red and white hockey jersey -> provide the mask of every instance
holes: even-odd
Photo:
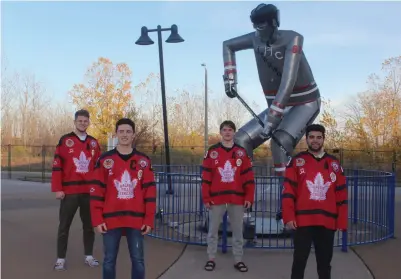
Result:
[[[339,229],[343,230],[347,229],[348,223],[348,197],[345,177],[341,166],[337,158],[329,154],[325,153],[321,158],[317,158],[308,151],[300,153],[293,157],[286,169],[284,180],[284,187],[282,195],[283,218],[284,224],[292,221],[296,221],[298,227],[311,226],[323,226],[329,229]]]
[[[94,179],[91,185],[90,194],[90,199],[92,222],[94,227],[104,223],[108,229],[128,227],[140,230],[143,224],[154,228],[154,223],[156,207],[156,186],[154,174],[149,157],[135,149],[131,154],[123,155],[114,149],[102,154],[96,165],[94,175]]]
[[[254,173],[252,169],[252,164],[250,159],[247,155],[246,150],[240,146],[236,144],[231,148],[224,147],[221,142],[210,147],[203,161],[202,168],[202,192],[203,202],[207,203],[211,202],[216,205],[228,203],[234,204],[243,205],[245,201],[254,202],[254,194],[255,188]]]
[[[74,132],[72,132],[61,137],[55,151],[52,169],[51,188],[52,192],[64,191],[65,194],[72,194],[89,193],[89,189],[88,185],[96,162],[100,155],[101,150],[97,140],[93,136],[87,135],[85,140],[81,140]]]

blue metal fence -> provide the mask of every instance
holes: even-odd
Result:
[[[155,228],[151,236],[159,239],[196,245],[206,245],[208,218],[208,212],[203,206],[201,195],[201,189],[200,166],[171,166],[172,173],[165,173],[165,166],[154,166],[156,174],[158,192],[157,197],[157,211]],[[364,170],[351,170],[345,169],[349,198],[349,227],[347,232],[337,232],[334,246],[346,251],[348,246],[360,245],[382,241],[394,236],[395,202],[395,175],[387,172]],[[250,213],[244,213],[245,234],[246,247],[276,249],[289,249],[293,248],[291,232],[286,231],[281,221],[277,221],[276,217],[279,207],[282,181],[280,177],[269,176],[269,171],[266,167],[254,166],[256,176],[255,203]],[[223,219],[220,230],[221,236],[219,245],[224,253],[231,244],[229,218],[226,213]],[[250,236],[246,236],[250,232]]]

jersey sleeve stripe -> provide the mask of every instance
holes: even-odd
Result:
[[[239,174],[242,175],[243,175],[251,171],[252,171],[252,167],[251,167],[249,168],[248,168],[244,170]]]
[[[156,202],[156,198],[145,198],[144,201],[145,203],[152,202]]]
[[[210,185],[211,185],[211,181],[207,180],[204,180],[203,178],[202,183],[204,183]]]
[[[142,188],[148,188],[152,186],[156,186],[156,183],[154,182],[150,182],[142,184]]]
[[[60,159],[60,161],[63,161],[64,160],[63,157],[62,158],[59,154],[55,154],[54,157],[54,159]]]
[[[102,188],[106,188],[106,184],[99,180],[91,180],[93,181],[89,181],[89,185],[90,184],[102,187]]]
[[[295,196],[294,195],[289,193],[286,193],[282,195],[282,198],[290,198],[295,200]]]
[[[289,183],[291,186],[296,187],[298,186],[297,182],[293,181],[286,177],[284,179],[284,183]]]
[[[64,170],[60,167],[54,167],[53,166],[52,171],[62,171]]]
[[[99,201],[105,201],[105,198],[100,196],[95,196],[91,195],[90,198],[90,200]]]
[[[212,171],[211,168],[203,167],[202,170],[207,172],[211,172]]]
[[[340,191],[346,189],[346,184],[342,185],[340,185],[336,186],[335,192],[336,191]]]
[[[244,182],[242,186],[244,187],[250,184],[250,185],[254,184],[254,180],[249,180],[245,182]]]
[[[347,205],[348,204],[348,200],[344,200],[340,201],[336,203],[338,205],[336,206]]]

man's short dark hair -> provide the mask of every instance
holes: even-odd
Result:
[[[84,109],[82,109],[75,112],[75,121],[78,117],[79,116],[83,116],[89,118],[90,118],[90,115],[88,111]]]
[[[226,126],[231,128],[235,131],[234,132],[236,131],[236,127],[233,121],[227,120],[223,121],[220,125],[220,131],[222,130],[224,126]]]
[[[126,125],[124,124],[131,126],[133,130],[134,134],[135,132],[135,124],[131,119],[127,118],[123,118],[119,119],[116,123],[115,130],[117,132],[119,126],[122,125]]]
[[[306,132],[306,137],[308,137],[309,133],[312,132],[321,132],[323,136],[324,139],[325,137],[325,127],[323,125],[317,124],[312,124],[308,126],[307,125]]]

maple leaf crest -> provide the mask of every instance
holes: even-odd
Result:
[[[322,175],[319,171],[315,177],[314,181],[307,180],[307,188],[309,189],[310,193],[310,199],[319,201],[326,200],[326,194],[331,184],[331,182],[330,181],[325,183]]]
[[[228,162],[228,159],[224,165],[224,168],[218,167],[218,170],[221,176],[221,181],[224,182],[233,182],[236,169],[238,169],[235,167],[233,168],[229,160]]]
[[[87,173],[89,170],[89,165],[91,158],[92,157],[87,158],[84,152],[82,150],[78,159],[74,157],[73,160],[76,167],[76,172],[79,173]]]
[[[130,174],[126,169],[121,176],[121,181],[115,179],[114,182],[116,188],[118,192],[118,194],[117,198],[120,199],[132,199],[134,196],[134,190],[137,184],[137,179],[135,179],[131,180],[131,178]]]

